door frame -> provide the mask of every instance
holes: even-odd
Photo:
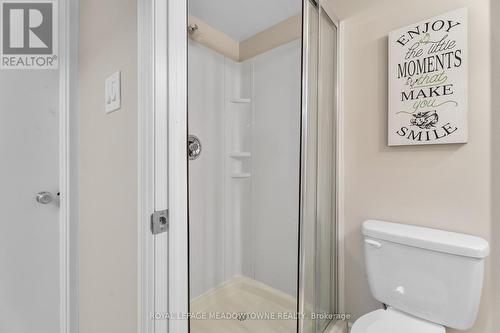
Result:
[[[138,151],[138,326],[138,333],[170,332],[175,333],[187,333],[189,326],[186,316],[189,310],[188,204],[187,139],[187,0],[138,0],[138,66],[139,76],[138,129],[139,144]],[[334,8],[320,0],[325,10],[338,28],[337,87],[337,190],[337,253],[336,264],[338,268],[337,286],[338,302],[338,312],[345,313],[344,283],[344,146],[343,69],[344,24],[334,15]],[[154,236],[151,232],[151,213],[166,209],[169,215],[169,227],[168,232]],[[175,316],[168,321],[166,315]]]
[[[70,0],[68,1],[58,1],[59,19],[58,33],[59,37],[59,111],[59,190],[61,194],[59,198],[59,277],[60,281],[59,310],[59,333],[77,333],[79,329],[79,188],[79,147],[78,82],[79,7],[79,0]]]

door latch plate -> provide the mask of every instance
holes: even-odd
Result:
[[[168,210],[163,210],[161,211],[155,211],[151,216],[151,228],[152,232],[154,235],[166,232],[168,229],[169,222],[168,215]]]

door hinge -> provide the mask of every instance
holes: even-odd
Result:
[[[154,235],[166,232],[168,229],[169,220],[168,215],[168,210],[164,210],[160,211],[155,211],[151,216],[151,230]]]

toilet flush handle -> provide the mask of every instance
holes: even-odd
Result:
[[[382,246],[383,245],[379,242],[371,239],[365,239],[365,243],[376,248],[381,248]]]

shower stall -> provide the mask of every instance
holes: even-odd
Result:
[[[313,1],[283,0],[273,2],[215,1],[189,0],[188,80],[189,280],[191,332],[323,332],[337,310],[336,275],[336,132],[336,63],[337,55],[336,26],[322,6]]]

